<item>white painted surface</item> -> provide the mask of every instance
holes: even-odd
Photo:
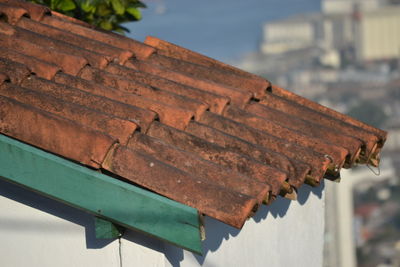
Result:
[[[115,241],[100,249],[87,249],[85,227],[81,225],[73,223],[61,218],[7,198],[0,195],[0,266],[5,267],[21,267],[26,266],[35,267],[50,266],[67,267],[74,266],[78,267],[95,266],[99,263],[102,263],[97,266],[119,266],[118,243],[119,242]],[[86,221],[87,217],[83,216],[82,222]],[[69,213],[69,207],[65,210]]]
[[[24,266],[39,267],[68,266],[125,267],[129,266],[152,267],[175,266],[269,266],[322,266],[324,223],[324,194],[321,188],[311,192],[307,186],[299,193],[299,202],[291,202],[281,198],[269,208],[263,207],[254,219],[249,220],[241,231],[232,228],[210,218],[206,219],[207,240],[203,243],[205,255],[201,257],[139,233],[128,231],[121,240],[107,241],[99,241],[94,238],[94,222],[93,217],[85,213],[19,188],[0,181],[0,267],[15,267]]]
[[[180,267],[197,266],[249,266],[253,267],[262,266],[302,266],[307,267],[322,266],[323,262],[324,212],[324,194],[321,187],[311,192],[307,185],[299,193],[299,201],[294,202],[284,199],[279,199],[268,208],[264,206],[257,214],[255,218],[248,221],[240,232],[217,221],[207,218],[206,223],[207,238],[204,244],[205,257],[199,257],[172,247],[167,247],[168,263],[177,266],[180,261]]]

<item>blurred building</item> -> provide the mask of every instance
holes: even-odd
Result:
[[[263,27],[263,40],[260,49],[263,54],[281,54],[290,51],[302,49],[315,46],[318,38],[316,35],[316,27],[321,19],[321,14],[313,14],[309,15],[304,15],[266,24]]]
[[[324,0],[322,4],[323,13],[303,15],[265,24],[263,28],[263,36],[259,51],[266,55],[274,55],[307,49],[320,49],[319,61],[322,65],[337,68],[355,59],[360,63],[372,61],[398,59],[400,55],[400,10],[399,6],[385,5],[386,1],[372,0],[354,1],[348,0]]]
[[[389,6],[364,12],[362,12],[355,22],[356,35],[355,40],[355,48],[357,60],[363,62],[382,60],[400,59],[400,6]]]
[[[323,13],[326,14],[349,14],[353,13],[355,5],[356,6],[361,10],[359,11],[367,11],[374,10],[382,6],[387,4],[387,0],[323,0],[321,3],[321,8]]]

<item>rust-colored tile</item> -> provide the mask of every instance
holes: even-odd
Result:
[[[254,159],[281,170],[287,173],[289,185],[299,188],[304,182],[306,177],[310,171],[310,167],[305,163],[292,159],[290,159],[281,154],[257,145],[255,145],[244,140],[207,126],[201,123],[192,121],[185,130],[186,132],[230,150],[246,155]]]
[[[32,32],[28,30],[23,29],[19,27],[14,27],[15,37],[26,40],[37,45],[44,47],[51,47],[54,49],[63,53],[85,58],[91,66],[99,68],[103,68],[113,59],[108,56],[99,54],[95,52],[91,51],[72,45],[68,43],[53,39],[43,35]],[[2,23],[0,21],[0,26]]]
[[[97,131],[91,129],[68,120],[51,114],[2,96],[0,96],[0,131],[1,133],[12,137],[27,143],[51,152],[96,168],[99,168],[109,150],[116,141],[110,137]]]
[[[0,14],[4,14],[6,16],[7,20],[8,23],[13,24],[17,23],[18,20],[23,16],[27,14],[27,12],[25,9],[18,7],[5,4],[0,2]]]
[[[128,120],[133,121],[139,126],[140,126],[140,130],[146,132],[151,123],[156,119],[157,115],[155,112],[145,109],[140,108],[135,106],[129,105],[129,107],[126,105],[116,102],[118,98],[113,89],[101,85],[94,82],[82,79],[78,77],[73,76],[62,73],[58,73],[54,78],[54,81],[58,83],[79,89],[88,93],[96,95],[105,97],[106,99],[115,100],[110,102],[111,106],[112,105],[116,104],[121,107],[115,111],[118,115],[115,116],[121,117]],[[102,111],[102,112],[107,111],[106,105]],[[126,112],[122,111],[126,108],[128,109]],[[114,112],[114,109],[109,110]],[[114,95],[114,98],[110,97]]]
[[[244,71],[229,65],[187,49],[168,42],[151,36],[147,36],[145,42],[147,44],[159,49],[157,52],[159,54],[164,55],[196,64],[205,66],[211,69],[215,69],[232,73],[236,75],[239,75],[245,78],[252,80],[253,83],[259,83],[258,88],[267,88],[270,86],[270,82],[261,77]],[[258,98],[262,97],[265,93],[265,91],[260,95],[255,91],[255,97]]]
[[[307,107],[285,99],[279,96],[272,94],[268,94],[260,103],[269,107],[286,113],[311,122],[330,128],[334,129],[346,135],[352,136],[357,138],[363,142],[363,145],[361,154],[361,158],[369,158],[372,153],[373,153],[375,148],[378,141],[378,137],[372,133],[356,127],[345,122],[328,116],[328,115],[312,110]]]
[[[95,26],[91,24],[85,22],[81,20],[71,17],[55,11],[51,10],[51,14],[48,14],[51,16],[47,16],[43,17],[40,21],[43,23],[46,23],[47,19],[53,19],[53,18],[57,20],[65,21],[72,24],[81,26],[93,29],[95,29]],[[60,27],[55,26],[50,24],[50,25],[55,27],[60,28],[67,30],[65,26],[65,25],[62,24]]]
[[[341,120],[347,123],[371,132],[377,135],[380,139],[380,143],[383,144],[387,137],[387,132],[378,128],[369,125],[362,122],[351,117],[324,106],[300,96],[293,93],[277,86],[273,85],[272,88],[272,93],[302,105],[319,112],[330,116],[339,120]]]
[[[287,176],[284,172],[243,155],[211,143],[195,136],[157,122],[154,122],[150,127],[147,134],[153,137],[160,139],[169,144],[183,150],[196,154],[204,159],[229,168],[233,170],[258,180],[258,181],[266,183],[271,186],[272,194],[277,195],[280,191],[282,182],[286,180]]]
[[[87,67],[80,72],[80,77],[87,80],[91,80],[100,84],[114,88],[129,93],[145,97],[154,101],[187,110],[189,110],[198,118],[208,109],[208,105],[193,99],[165,91],[158,88],[149,86],[132,79],[133,77],[117,75],[98,69]]]
[[[257,202],[254,198],[225,189],[206,182],[200,178],[187,173],[161,162],[150,156],[124,147],[118,147],[109,163],[104,164],[103,168],[123,177],[128,180],[141,185],[149,189],[174,200],[196,208],[202,213],[228,224],[237,228],[241,228],[249,215],[255,207]]]
[[[127,67],[112,63],[111,63],[106,67],[106,71],[117,75],[124,76],[144,84],[154,87],[158,88],[180,95],[198,100],[207,104],[212,112],[219,114],[222,112],[230,100],[228,97],[219,96],[219,95],[187,86],[181,84],[158,76],[128,68]]]
[[[10,78],[5,74],[0,72],[0,84],[1,86],[4,82],[9,81],[10,81]]]
[[[103,96],[96,95],[67,86],[42,79],[32,76],[22,82],[20,86],[47,94],[59,99],[80,105],[127,120],[134,122],[140,126],[140,124],[135,122],[143,121],[143,116],[147,114],[142,110],[130,105],[127,105],[120,102],[114,101]],[[147,116],[153,116],[154,114],[150,112]]]
[[[15,31],[14,27],[7,23],[3,22],[0,19],[0,33],[7,35],[12,35],[16,32]]]
[[[107,134],[114,138],[119,140],[120,143],[126,144],[138,126],[132,122],[108,115],[83,106],[64,101],[45,94],[17,86],[17,85],[6,84],[1,86],[0,87],[0,95],[13,99],[24,104],[33,106],[41,110],[63,117]]]
[[[362,142],[356,138],[342,134],[335,129],[325,127],[321,125],[316,124],[313,122],[304,120],[292,115],[287,114],[283,112],[270,108],[265,105],[260,104],[256,102],[251,102],[246,108],[246,110],[256,115],[264,118],[268,120],[285,126],[311,136],[325,140],[332,144],[336,144],[343,147],[349,151],[349,156],[346,160],[347,164],[345,167],[351,167],[357,158],[361,149]]]
[[[209,112],[205,112],[200,122],[224,132],[242,139],[254,144],[262,146],[291,158],[301,161],[310,165],[311,169],[310,174],[316,182],[321,180],[326,172],[331,161],[322,154],[307,148],[299,146],[286,140],[271,135],[245,125]]]
[[[46,62],[56,65],[60,68],[65,72],[72,75],[77,75],[82,68],[89,63],[84,58],[63,53],[54,49],[50,47],[45,47],[37,45],[25,40],[12,36],[0,34],[0,45],[9,49],[14,50],[20,53],[31,56]]]
[[[127,104],[136,106],[141,108],[150,110],[157,113],[158,117],[160,121],[166,124],[179,129],[184,129],[192,118],[195,116],[194,112],[174,106],[154,101],[150,99],[140,96],[111,88],[112,87],[104,87],[106,91],[101,90],[100,88],[95,90],[93,93],[96,94],[101,94],[110,98]]]
[[[226,71],[222,71],[218,69],[214,68],[211,69],[208,67],[173,58],[158,54],[153,54],[145,61],[151,64],[159,65],[166,68],[179,72],[187,74],[207,80],[210,80],[217,83],[227,85],[239,90],[251,92],[258,97],[262,97],[266,92],[266,90],[269,85],[270,84],[266,82],[261,85],[256,79],[249,79],[242,76],[236,75],[231,72]]]
[[[104,106],[99,105],[97,108],[103,112],[108,112],[115,113],[116,116],[123,118],[127,120],[134,121],[139,127],[140,125],[140,130],[146,132],[149,126],[154,120],[158,116],[155,112],[145,109],[130,105],[128,106],[118,102],[108,100],[113,98],[107,96],[116,96],[113,89],[104,87],[91,81],[89,81],[73,76],[62,73],[58,73],[54,78],[55,82],[76,88],[84,91],[90,93],[104,97],[109,104],[105,103]],[[107,105],[118,106],[117,108],[107,109]],[[91,107],[96,107],[96,102],[92,105],[88,105]],[[81,103],[85,106],[85,101]]]
[[[35,73],[38,76],[47,79],[52,79],[57,72],[60,71],[60,68],[53,64],[45,62],[39,59],[29,56],[27,56],[4,47],[0,47],[0,57],[8,59],[25,65],[29,68],[31,72]]]
[[[236,192],[256,198],[260,204],[268,198],[269,186],[254,179],[250,178],[232,170],[205,160],[195,155],[179,149],[165,143],[160,140],[141,133],[136,133],[129,143],[128,147],[140,152],[145,153],[159,160],[184,171],[204,179],[210,183],[214,183],[219,186],[224,187]]]
[[[324,155],[328,155],[333,161],[334,169],[339,170],[343,165],[349,152],[346,149],[333,144],[329,144],[322,139],[312,137],[312,136],[303,134],[297,130],[293,130],[243,110],[231,106],[225,110],[224,117],[228,118],[235,121],[259,130],[298,145],[311,149]]]
[[[151,54],[155,52],[154,48],[138,41],[128,38],[119,34],[115,34],[111,32],[107,31],[103,31],[89,27],[80,23],[77,23],[69,18],[66,18],[57,14],[56,16],[48,16],[44,17],[41,22],[59,29],[79,35],[108,45],[132,52],[136,58],[144,59],[151,55]],[[55,15],[57,13],[51,12]]]
[[[6,75],[8,76],[12,83],[17,84],[19,84],[26,78],[31,74],[31,71],[24,65],[20,63],[12,61],[8,59],[0,57],[0,71]]]
[[[159,66],[150,64],[144,61],[136,60],[129,60],[125,65],[130,68],[138,70],[151,74],[189,86],[230,98],[231,102],[241,107],[248,103],[253,96],[253,94],[249,92],[240,91],[231,87],[226,86],[219,84],[206,80],[170,70]]]
[[[110,57],[114,60],[123,65],[127,60],[133,56],[133,53],[129,51],[120,49],[91,39],[74,34],[52,27],[46,25],[26,18],[22,18],[22,19],[18,21],[17,25],[22,28],[63,42],[95,52],[99,54],[105,55]]]
[[[25,9],[28,13],[30,18],[34,20],[41,20],[43,16],[47,14],[51,14],[50,9],[44,6],[35,4],[20,0],[0,0],[0,3],[3,3],[11,5],[15,7],[19,7]]]

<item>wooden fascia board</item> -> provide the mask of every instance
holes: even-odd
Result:
[[[143,232],[198,254],[202,253],[199,215],[197,210],[140,188],[85,167],[0,134],[0,178],[7,180],[54,199],[83,210],[121,226]]]

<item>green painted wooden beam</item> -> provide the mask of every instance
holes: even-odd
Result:
[[[197,210],[153,193],[103,174],[15,140],[0,134],[0,177],[67,204],[84,210],[118,225],[143,232],[199,254],[202,254],[199,216]]]
[[[107,220],[97,217],[95,217],[95,234],[96,238],[101,239],[113,239],[118,238],[122,236],[124,232],[124,228],[117,225]]]

